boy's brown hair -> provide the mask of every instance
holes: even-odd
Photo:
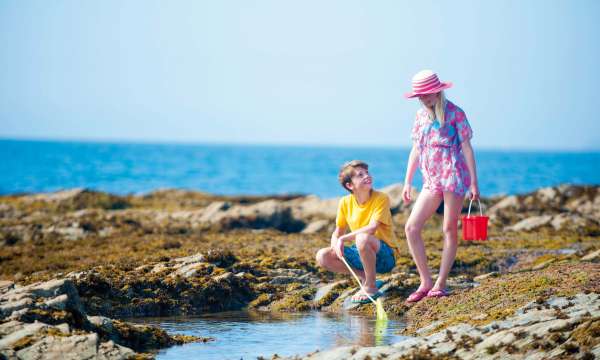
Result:
[[[353,160],[343,164],[340,169],[339,176],[338,174],[338,179],[343,188],[352,193],[352,192],[346,185],[347,183],[351,183],[351,179],[354,175],[356,168],[360,168],[364,169],[368,171],[368,164],[360,160]]]

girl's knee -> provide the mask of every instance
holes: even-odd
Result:
[[[455,234],[457,233],[458,225],[458,219],[450,221],[445,221],[443,225],[442,230],[445,235],[450,235]]]
[[[415,224],[412,222],[408,221],[405,225],[405,233],[408,238],[412,238],[414,235],[418,235],[421,231],[422,230],[421,226],[419,226]]]

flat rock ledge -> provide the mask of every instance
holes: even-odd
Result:
[[[354,346],[339,347],[325,351],[319,351],[301,356],[294,356],[286,359],[326,360],[347,359],[361,360],[370,359],[487,359],[548,359],[553,358],[594,359],[600,357],[600,295],[594,293],[565,297],[554,297],[545,301],[540,300],[532,302],[519,309],[514,315],[504,320],[492,322],[481,327],[463,323],[429,334],[435,328],[435,324],[417,331],[424,336],[410,338],[389,346],[366,347]]]
[[[149,358],[153,355],[145,353],[155,349],[191,341],[207,340],[192,337],[178,336],[170,336],[163,330],[155,327],[133,324],[100,316],[87,316],[73,281],[64,278],[23,286],[19,286],[4,280],[0,285],[0,359],[104,359],[111,360],[136,358]]]

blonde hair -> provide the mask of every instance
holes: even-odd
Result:
[[[445,118],[445,109],[446,99],[445,95],[443,91],[438,92],[438,98],[435,104],[434,105],[434,111],[435,117],[439,122],[440,124],[440,128],[444,126]],[[422,101],[423,106],[425,106]]]
[[[340,169],[339,176],[338,174],[338,179],[343,188],[352,193],[352,192],[346,185],[347,183],[351,183],[351,179],[355,172],[356,168],[362,168],[368,171],[368,164],[360,160],[353,160],[343,164]]]
[[[434,110],[436,117],[440,123],[440,127],[444,127],[445,117],[445,106],[446,100],[445,95],[443,91],[439,92],[438,100],[434,106]]]

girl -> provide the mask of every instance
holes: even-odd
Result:
[[[457,224],[465,194],[469,189],[473,200],[478,200],[479,194],[474,154],[470,142],[472,131],[464,112],[456,105],[445,99],[443,90],[451,87],[453,83],[442,83],[432,70],[422,70],[412,78],[413,91],[404,95],[408,98],[418,97],[423,107],[417,111],[412,131],[413,146],[409,156],[403,194],[405,204],[411,201],[411,183],[418,164],[423,178],[423,188],[418,197],[405,226],[405,231],[409,248],[419,273],[421,283],[418,289],[407,298],[407,302],[416,302],[425,297],[439,297],[448,296],[446,281],[455,258],[457,247]],[[444,200],[444,216],[443,227],[444,241],[441,264],[437,280],[434,284],[428,268],[424,244],[420,234],[424,224]]]

